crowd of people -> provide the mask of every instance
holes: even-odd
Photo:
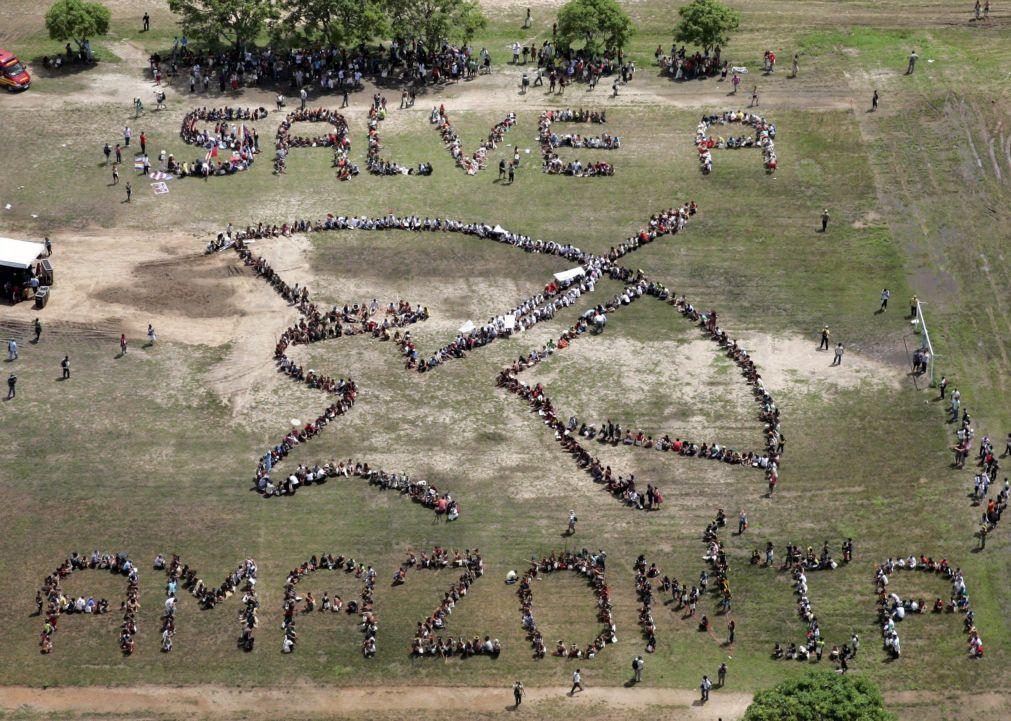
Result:
[[[266,117],[268,112],[263,108],[235,108],[226,106],[222,108],[200,108],[191,111],[184,116],[179,135],[185,143],[206,149],[205,155],[190,162],[178,162],[172,154],[168,155],[164,162],[164,170],[179,177],[195,176],[202,177],[230,175],[247,169],[254,163],[254,157],[259,151],[259,136],[255,128],[245,124]],[[214,123],[213,130],[200,127],[201,123]]]
[[[585,577],[595,596],[597,608],[597,620],[603,624],[602,630],[587,646],[582,647],[575,643],[567,644],[559,639],[551,655],[569,658],[593,659],[608,643],[617,643],[617,638],[609,587],[605,578],[605,555],[601,552],[594,554],[584,549],[578,552],[567,551],[555,552],[539,560],[533,558],[528,569],[518,581],[517,594],[519,598],[523,629],[534,650],[534,658],[544,658],[547,653],[543,637],[537,626],[533,613],[533,582],[548,574],[560,571],[573,571]]]
[[[165,611],[162,620],[162,651],[171,651],[175,632],[175,613],[178,595],[183,591],[189,592],[197,601],[201,609],[210,610],[237,593],[242,592],[242,609],[239,614],[240,632],[237,644],[246,651],[253,651],[259,603],[256,591],[257,566],[253,559],[247,559],[228,575],[219,586],[206,585],[195,569],[183,563],[178,555],[173,554],[168,564],[160,554],[155,560],[155,570],[164,570],[167,577]]]
[[[716,312],[701,313],[682,297],[678,298],[662,285],[648,280],[643,274],[609,264],[605,266],[611,278],[626,283],[625,289],[607,301],[587,310],[557,341],[521,357],[499,374],[497,384],[524,399],[554,433],[556,440],[595,481],[602,484],[613,495],[632,507],[651,511],[662,503],[662,494],[649,483],[644,492],[637,487],[634,476],[615,478],[609,466],[605,466],[579,443],[579,437],[594,438],[603,443],[636,445],[637,441],[643,446],[735,464],[745,464],[765,471],[771,494],[778,480],[778,462],[784,446],[778,409],[749,354],[721,329]],[[599,430],[592,426],[580,425],[574,416],[565,424],[541,384],[531,386],[517,379],[520,373],[570,345],[572,341],[592,331],[593,318],[602,317],[630,304],[643,295],[650,295],[674,305],[682,315],[694,322],[737,363],[760,405],[766,443],[765,452],[739,451],[724,447],[717,443],[697,443],[666,437],[657,443],[640,432],[633,436],[629,430],[622,433],[620,424],[604,423]],[[648,243],[660,235],[677,232],[695,210],[691,205],[652,218],[650,226],[628,242]]]
[[[896,624],[904,619],[907,614],[927,613],[927,602],[923,599],[903,599],[893,590],[889,590],[890,578],[899,570],[919,571],[936,574],[951,582],[951,595],[946,603],[939,595],[932,604],[933,613],[951,612],[963,613],[963,629],[967,637],[968,651],[971,658],[982,658],[984,654],[983,643],[974,623],[974,616],[964,578],[960,568],[952,568],[945,559],[935,560],[929,557],[911,555],[904,558],[890,559],[876,567],[874,576],[877,598],[878,620],[882,635],[884,648],[894,660],[901,657],[901,646]]]
[[[379,82],[396,81],[423,84],[455,81],[478,74],[478,60],[471,47],[444,46],[428,50],[421,42],[403,43],[395,40],[388,45],[345,47],[330,45],[276,49],[271,46],[260,48],[245,47],[219,50],[196,50],[184,38],[177,38],[170,55],[153,54],[149,59],[149,72],[153,78],[187,78],[190,92],[209,92],[211,83],[215,82],[220,93],[245,87],[287,87],[297,94],[301,89],[314,87],[324,92],[350,93],[364,88],[364,79],[369,76]],[[491,66],[487,52],[482,52],[481,61]]]
[[[36,613],[45,617],[39,641],[40,653],[47,654],[52,652],[54,635],[58,627],[61,614],[105,614],[111,610],[108,599],[81,595],[75,597],[65,594],[61,583],[74,572],[81,570],[105,570],[115,575],[126,576],[127,584],[125,598],[120,607],[123,615],[118,642],[123,655],[131,655],[135,649],[135,637],[137,633],[137,613],[140,607],[139,598],[139,572],[126,553],[103,553],[96,550],[88,556],[74,552],[49,575],[44,580],[41,588],[36,595]]]
[[[974,507],[984,506],[976,534],[981,549],[985,548],[987,536],[994,531],[1007,507],[1009,494],[1011,490],[1011,483],[1006,476],[1003,483],[998,485],[997,480],[1000,469],[1000,457],[1011,455],[1011,435],[1009,433],[1004,454],[998,456],[991,438],[987,434],[981,439],[976,460],[977,471],[973,478],[973,488],[969,496]],[[957,469],[963,469],[972,452],[975,434],[972,418],[961,402],[961,394],[956,387],[948,397],[949,423],[957,424],[955,444],[950,448],[954,455],[952,466]],[[947,379],[943,377],[940,383],[941,399],[945,398]],[[989,496],[992,486],[999,489],[994,497]]]
[[[773,658],[804,661],[813,656],[821,662],[825,642],[822,638],[822,630],[809,595],[807,574],[812,572],[836,570],[839,564],[832,556],[828,541],[825,541],[819,554],[812,545],[805,548],[788,542],[785,552],[784,561],[779,570],[790,572],[794,592],[797,598],[796,606],[798,614],[807,626],[805,642],[798,645],[792,642],[786,647],[777,642],[773,651]],[[849,647],[844,645],[845,653],[841,653],[839,649],[833,649],[834,656],[831,660],[839,663],[843,669],[851,657]],[[853,539],[848,539],[842,545],[843,559],[846,564],[852,559]],[[773,546],[771,541],[767,545],[766,566],[771,566]],[[752,564],[756,563],[757,547],[752,553]]]
[[[377,652],[376,638],[378,627],[378,619],[374,611],[374,593],[377,574],[373,568],[344,555],[322,554],[318,558],[314,555],[289,573],[284,584],[282,653],[290,653],[294,651],[298,638],[295,621],[297,613],[310,614],[314,612],[339,614],[343,609],[349,616],[359,616],[359,625],[364,637],[361,644],[361,652],[365,658],[372,658]],[[310,591],[303,596],[298,595],[296,587],[301,580],[319,570],[343,571],[362,581],[362,589],[359,600],[351,599],[346,604],[336,590],[331,598],[325,591],[318,603]]]
[[[430,117],[430,122],[435,125],[451,155],[458,165],[469,175],[473,175],[486,167],[488,151],[495,149],[504,139],[505,135],[516,123],[516,114],[511,112],[502,120],[495,124],[486,139],[482,140],[476,151],[470,157],[464,153],[461,140],[458,134],[447,115],[444,104],[432,109]]]
[[[584,165],[579,159],[566,162],[561,159],[556,151],[558,147],[566,147],[593,149],[620,149],[620,138],[606,133],[599,136],[584,136],[580,134],[570,134],[560,135],[551,128],[557,122],[606,124],[606,111],[573,110],[568,109],[547,110],[541,113],[538,122],[538,136],[542,159],[542,167],[545,173],[587,177],[598,176],[610,176],[614,174],[614,166],[606,161],[590,162]]]
[[[242,258],[285,299],[298,306],[302,317],[297,325],[285,332],[274,351],[279,370],[298,380],[339,395],[339,400],[301,430],[292,429],[280,443],[265,453],[256,473],[255,486],[266,495],[290,494],[301,485],[320,481],[332,474],[333,468],[303,466],[281,483],[270,481],[270,469],[295,446],[317,434],[330,420],[350,410],[357,389],[351,380],[326,378],[290,360],[285,353],[290,342],[305,343],[355,332],[371,331],[376,338],[394,340],[405,357],[405,367],[423,372],[520,329],[526,329],[594,290],[595,282],[605,275],[626,285],[622,292],[586,311],[561,337],[521,357],[499,374],[498,385],[524,397],[552,430],[560,444],[593,479],[630,506],[646,510],[658,509],[664,500],[661,492],[650,483],[643,490],[633,477],[616,476],[579,444],[578,437],[596,438],[602,442],[619,443],[760,468],[765,472],[771,494],[778,480],[778,464],[783,445],[778,409],[748,353],[720,327],[716,312],[700,312],[684,299],[643,275],[615,265],[618,259],[664,235],[678,233],[697,210],[693,202],[653,215],[646,227],[599,257],[574,246],[536,240],[491,225],[412,216],[350,217],[329,215],[321,221],[300,220],[278,226],[251,226],[236,232],[230,228],[218,238],[218,246],[233,245]],[[583,425],[570,416],[568,427],[557,413],[540,385],[531,388],[518,380],[517,375],[597,327],[597,319],[628,305],[645,294],[674,305],[681,314],[696,324],[737,363],[760,405],[766,443],[765,452],[740,451],[709,442],[700,443],[667,436],[657,440],[609,422],[600,428]],[[460,331],[454,340],[425,359],[408,331],[401,333],[400,327],[427,318],[427,309],[391,305],[381,326],[372,316],[378,309],[376,302],[323,312],[309,301],[308,288],[287,285],[262,258],[255,257],[244,244],[246,240],[308,232],[345,229],[457,232],[513,245],[528,252],[549,253],[580,263],[582,273],[567,281],[551,281],[544,290],[503,315],[469,331]],[[448,519],[459,515],[454,500],[445,503]],[[572,114],[592,123],[592,116],[582,111]],[[437,512],[446,499],[438,497]],[[396,479],[398,489],[406,485]]]
[[[368,113],[368,144],[366,165],[369,172],[374,175],[412,175],[427,176],[432,174],[432,164],[427,162],[420,162],[417,168],[404,166],[398,163],[383,159],[380,154],[382,146],[378,130],[379,124],[386,119],[387,111],[386,98],[377,92]]]
[[[483,640],[478,635],[469,640],[461,636],[455,639],[451,636],[442,637],[455,606],[467,595],[469,589],[484,572],[484,566],[479,549],[452,552],[437,545],[430,554],[423,552],[419,555],[412,551],[394,575],[393,586],[405,584],[409,569],[421,569],[440,570],[450,568],[462,569],[462,573],[444,594],[438,606],[424,619],[418,623],[411,645],[411,655],[418,657],[440,657],[444,659],[453,656],[467,658],[477,655],[486,655],[496,659],[501,652],[501,642],[486,635]]]
[[[712,171],[713,160],[711,150],[716,149],[729,149],[759,147],[763,153],[763,162],[767,172],[771,173],[777,168],[778,164],[775,148],[776,125],[754,113],[742,111],[727,111],[719,115],[711,115],[703,116],[696,129],[695,143],[698,151],[701,170],[705,175]],[[755,134],[723,137],[709,135],[713,125],[723,126],[739,122],[742,126],[751,126]]]
[[[357,166],[349,160],[351,145],[347,122],[343,115],[327,108],[302,108],[290,111],[279,124],[275,138],[275,172],[283,175],[286,171],[287,156],[291,148],[325,147],[332,148],[334,153],[334,165],[338,170],[338,177],[344,181],[359,173]],[[332,127],[332,131],[316,136],[299,136],[291,134],[291,125],[296,122],[329,123]]]
[[[721,60],[721,48],[717,45],[712,52],[688,54],[688,47],[672,45],[669,53],[665,53],[661,45],[657,47],[654,54],[657,63],[660,67],[662,72],[671,76],[675,81],[683,81],[699,79],[710,77],[722,72],[725,76],[728,63]]]

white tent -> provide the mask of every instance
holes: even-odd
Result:
[[[24,270],[30,268],[38,257],[45,252],[44,244],[0,237],[0,266]]]
[[[492,232],[493,232],[497,234],[503,234],[507,232],[501,225],[497,225],[492,228]]]
[[[585,275],[585,270],[581,267],[572,268],[572,269],[553,274],[556,281],[563,282],[573,280],[578,277]]]
[[[516,320],[515,316],[510,314],[503,318],[503,326],[505,330],[511,331],[515,329],[516,325]]]
[[[463,334],[467,334],[475,329],[475,325],[472,320],[467,320],[459,329],[459,333]]]

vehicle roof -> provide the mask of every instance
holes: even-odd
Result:
[[[17,59],[14,53],[11,52],[4,49],[0,48],[0,62],[5,62],[13,59]]]

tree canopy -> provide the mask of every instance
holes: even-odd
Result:
[[[799,678],[783,682],[772,688],[757,692],[742,721],[895,721],[895,716],[884,709],[882,696],[875,684],[869,679],[822,671],[808,673]]]
[[[429,51],[439,50],[443,43],[464,44],[470,41],[477,31],[485,27],[487,22],[477,2],[473,0],[388,0],[388,9],[393,33],[398,37],[421,40]]]
[[[276,17],[276,12],[272,0],[168,0],[169,9],[180,17],[179,23],[184,33],[191,38],[213,46],[225,43],[239,47],[253,43],[265,28],[267,20]]]
[[[570,0],[558,13],[558,46],[563,49],[568,49],[583,42],[583,47],[591,53],[614,51],[623,48],[634,34],[635,29],[630,18],[615,0]]]
[[[738,29],[741,17],[738,12],[717,0],[694,0],[678,9],[680,20],[674,31],[674,41],[703,47],[706,53],[716,46],[725,45],[729,40],[730,34]]]
[[[277,29],[282,37],[301,36],[310,41],[318,41],[331,45],[345,47],[354,46],[377,37],[385,37],[389,32],[389,21],[380,0],[282,0],[281,5],[285,14],[283,23],[278,24]]]
[[[85,2],[81,0],[57,0],[46,13],[45,22],[50,38],[60,41],[73,40],[81,47],[87,39],[107,34],[111,15],[109,9],[98,3]]]

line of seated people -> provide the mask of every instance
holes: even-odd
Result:
[[[959,568],[952,569],[945,559],[937,560],[922,555],[918,558],[914,555],[894,559],[890,558],[875,569],[875,588],[877,596],[877,612],[885,650],[895,659],[901,657],[901,644],[895,623],[901,622],[908,613],[926,613],[926,604],[925,600],[901,599],[897,593],[888,589],[891,575],[901,570],[919,571],[938,574],[951,581],[952,587],[950,599],[946,605],[939,596],[933,604],[933,611],[964,612],[963,629],[967,636],[970,658],[981,658],[984,652],[982,640],[974,623],[974,615],[963,574]]]
[[[351,146],[346,119],[341,114],[326,108],[307,108],[293,110],[280,122],[275,138],[275,148],[285,150],[295,147],[336,147],[346,152],[350,151]],[[290,134],[291,125],[296,122],[319,122],[328,123],[334,127],[332,132],[313,137],[301,136],[294,136]]]
[[[75,571],[88,569],[106,570],[115,575],[123,575],[128,579],[125,598],[120,607],[123,614],[118,643],[123,655],[130,655],[134,652],[137,629],[136,615],[139,608],[139,572],[126,553],[104,553],[94,550],[89,558],[74,551],[52,574],[46,577],[36,596],[37,615],[45,614],[45,621],[39,638],[40,653],[47,654],[52,652],[53,645],[52,638],[58,628],[60,616],[64,614],[106,614],[109,610],[108,599],[79,596],[74,598],[64,594],[61,583]]]
[[[501,651],[501,642],[486,635],[483,643],[476,635],[472,641],[465,641],[462,636],[458,641],[450,637],[444,640],[440,633],[445,630],[450,616],[457,603],[461,601],[476,580],[483,575],[484,567],[479,549],[467,550],[462,554],[456,550],[451,559],[449,550],[436,546],[430,556],[423,551],[420,558],[412,551],[394,576],[393,586],[405,583],[408,568],[423,568],[438,570],[449,567],[462,568],[463,573],[444,594],[439,604],[427,618],[418,622],[414,638],[411,644],[411,654],[415,656],[440,656],[444,658],[455,655],[467,658],[474,655],[489,655],[496,659]]]
[[[378,618],[374,611],[374,592],[377,575],[373,568],[344,555],[322,554],[318,557],[314,555],[290,572],[286,578],[282,608],[284,636],[282,642],[282,653],[290,653],[294,651],[298,638],[295,621],[298,604],[303,604],[301,614],[310,614],[315,611],[337,613],[344,609],[347,614],[360,616],[359,627],[364,636],[360,649],[364,657],[371,659],[377,652],[376,638],[378,627]],[[307,592],[304,598],[297,594],[296,587],[301,580],[317,570],[341,570],[361,580],[363,585],[359,600],[351,600],[345,605],[339,594],[335,592],[332,599],[324,592],[321,602],[317,603],[311,592]]]
[[[374,99],[373,105],[369,108],[368,121],[368,144],[366,165],[369,172],[374,175],[413,175],[428,176],[432,174],[432,164],[427,162],[421,162],[416,168],[404,166],[398,163],[383,159],[380,154],[382,147],[378,129],[379,125],[386,117],[386,99],[377,93],[378,100]]]
[[[578,552],[552,552],[549,556],[531,560],[530,566],[519,582],[517,594],[520,599],[522,626],[533,647],[535,658],[543,658],[546,653],[543,637],[534,620],[532,582],[544,575],[559,571],[571,570],[585,576],[596,598],[597,620],[605,626],[591,643],[584,647],[573,644],[567,646],[559,640],[552,655],[574,658],[592,659],[609,643],[616,643],[617,639],[610,597],[610,590],[605,581],[605,557],[603,553],[593,554],[585,549]]]
[[[469,157],[464,154],[461,141],[446,112],[444,104],[432,109],[430,117],[430,122],[435,125],[450,153],[459,166],[471,175],[486,167],[486,160],[488,152],[495,149],[499,143],[503,141],[505,134],[516,124],[516,115],[512,112],[508,113],[506,117],[494,125],[489,134],[479,145],[473,154]]]

